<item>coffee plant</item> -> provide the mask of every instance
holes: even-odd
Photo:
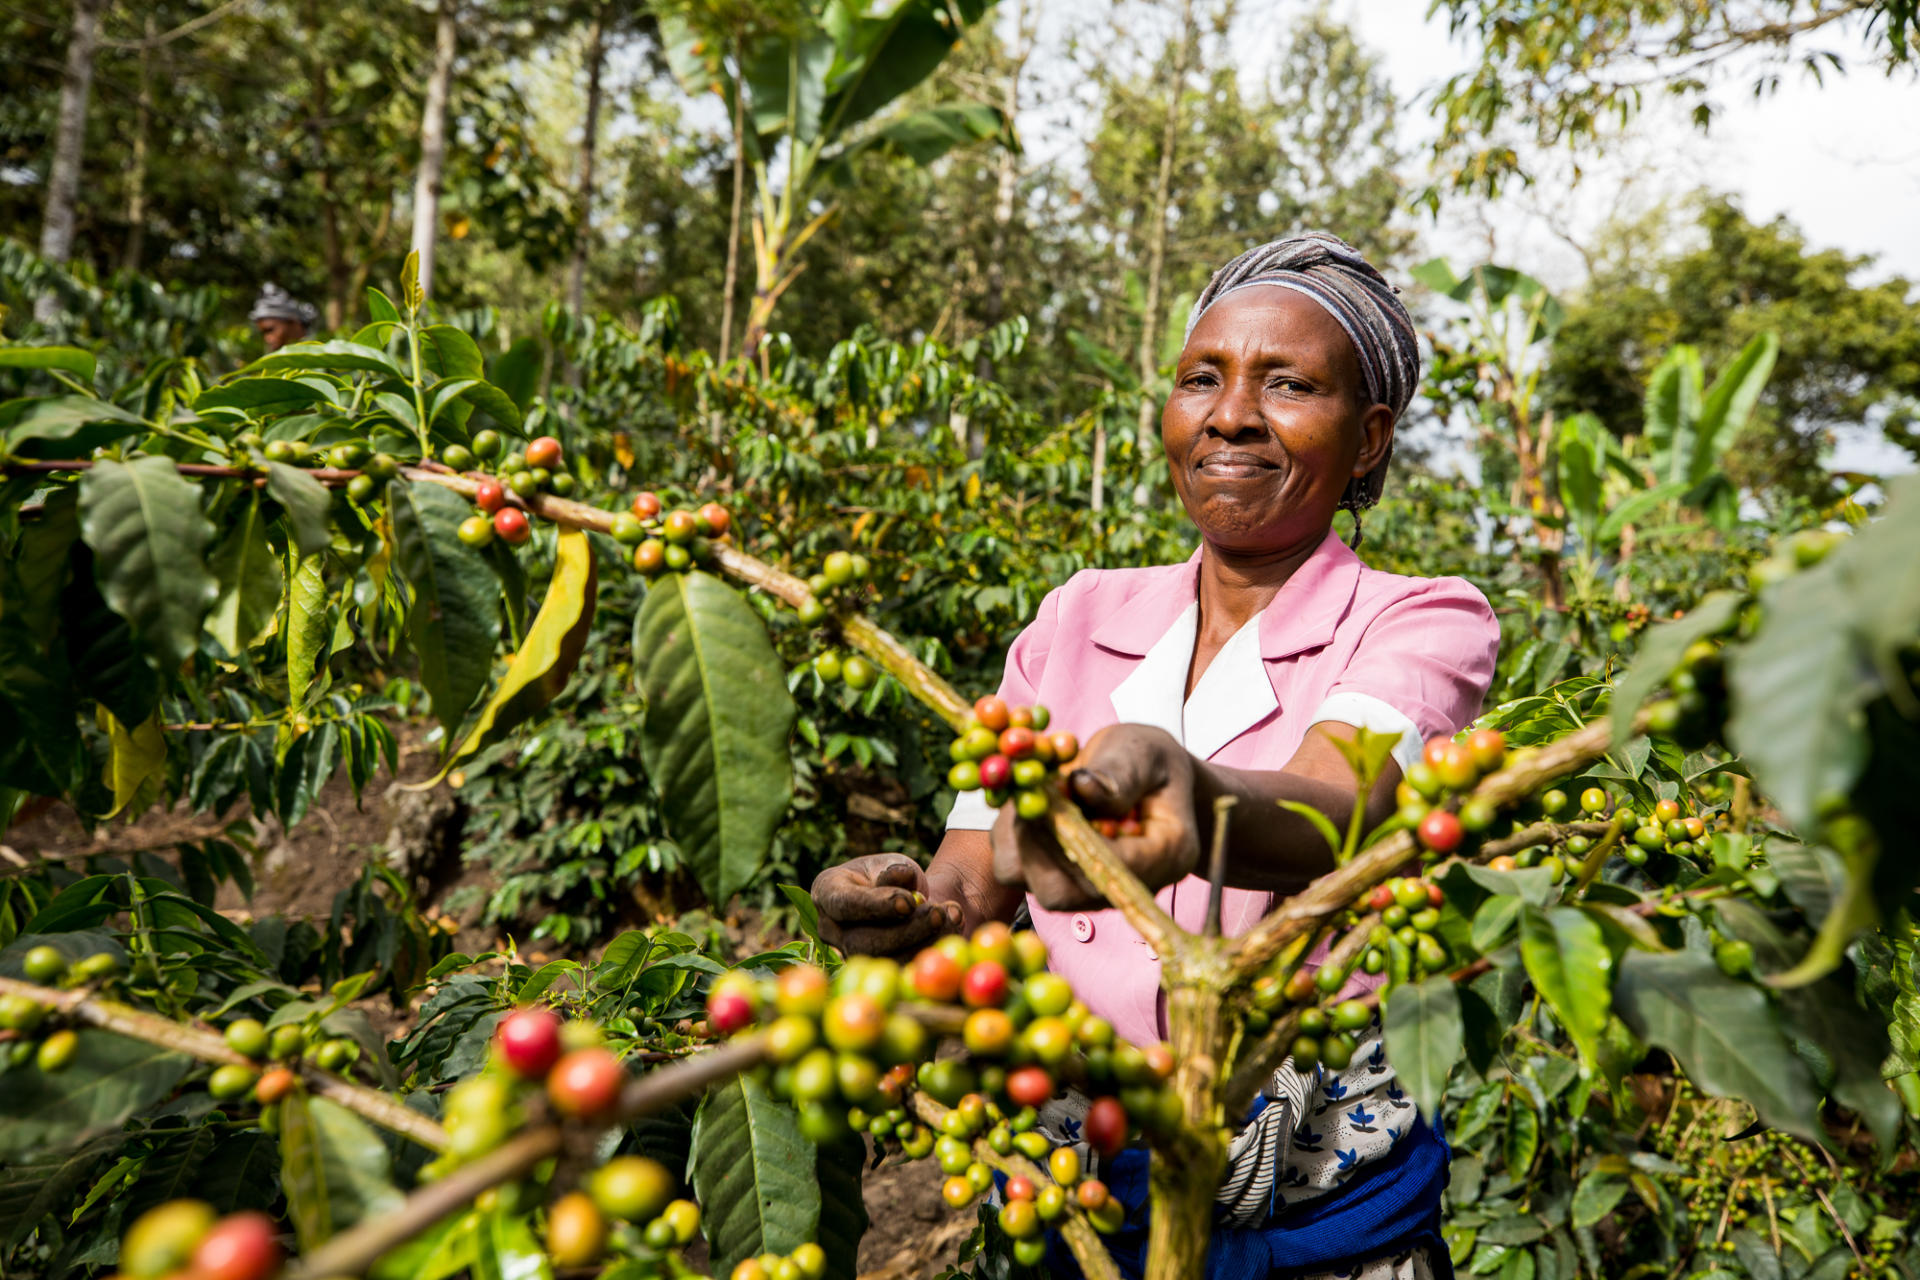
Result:
[[[462,328],[429,322],[411,277],[353,338],[295,344],[211,382],[190,362],[102,398],[87,351],[0,346],[0,364],[58,387],[0,404],[0,812],[52,795],[97,822],[177,801],[219,815],[245,803],[292,826],[337,773],[358,793],[395,760],[395,717],[429,713],[441,734],[440,776],[527,811],[569,814],[527,860],[590,935],[618,882],[673,872],[720,908],[794,850],[789,808],[839,756],[897,771],[914,800],[976,788],[1039,824],[1161,957],[1170,1041],[1129,1046],[1053,972],[1036,937],[991,924],[899,962],[835,955],[795,890],[796,940],[732,963],[667,924],[619,933],[588,959],[452,953],[398,876],[368,873],[323,928],[215,911],[214,889],[250,874],[237,831],[158,856],[30,864],[0,880],[0,1255],[8,1274],[219,1278],[601,1274],[850,1277],[865,1228],[860,1176],[870,1160],[934,1161],[947,1204],[983,1216],[981,1275],[1076,1264],[1090,1278],[1121,1274],[1108,1246],[1143,1225],[1100,1175],[1125,1145],[1152,1149],[1145,1273],[1198,1273],[1231,1131],[1276,1067],[1343,1066],[1376,1026],[1407,1092],[1455,1143],[1447,1239],[1458,1267],[1511,1280],[1605,1274],[1916,1275],[1920,1260],[1903,1183],[1862,1193],[1849,1170],[1908,1166],[1920,1075],[1912,903],[1920,624],[1920,484],[1894,483],[1878,515],[1780,540],[1739,589],[1709,594],[1641,634],[1630,662],[1572,676],[1550,655],[1458,739],[1428,742],[1380,828],[1313,813],[1337,866],[1239,937],[1182,931],[1111,849],[1131,818],[1082,815],[1057,784],[1082,728],[955,689],[946,673],[984,685],[996,645],[1068,559],[1022,549],[1055,515],[992,505],[967,529],[964,564],[935,551],[942,523],[984,498],[979,469],[902,484],[846,527],[783,519],[900,415],[993,410],[991,390],[939,352],[842,350],[820,370],[774,354],[759,376],[645,343],[632,376],[739,414],[732,460],[713,441],[649,481],[633,440],[579,430],[537,395],[522,348],[490,355]],[[1036,1112],[1070,1088],[1091,1101],[1082,1144],[1055,1145]],[[559,774],[584,754],[602,771],[565,794],[512,784],[516,761]],[[1362,732],[1348,752],[1363,795],[1395,744]],[[903,641],[883,625],[906,614],[946,620],[945,643]],[[367,1013],[376,993],[415,1008],[402,1035],[383,1037]],[[1116,535],[1165,558],[1177,534],[1146,522]],[[586,831],[580,815],[603,794],[630,797],[619,820]],[[589,380],[613,347],[578,347]]]

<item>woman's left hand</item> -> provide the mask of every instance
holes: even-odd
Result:
[[[1121,819],[1134,812],[1143,829],[1139,836],[1117,836],[1109,842],[1129,868],[1153,891],[1186,877],[1200,865],[1200,831],[1196,813],[1196,761],[1168,732],[1149,726],[1125,724],[1100,729],[1083,747],[1066,779],[1067,794],[1091,817]],[[1109,905],[1061,850],[1048,821],[1019,821],[1010,804],[1003,806],[992,833],[993,873],[1001,885],[1024,886],[1046,910],[1070,910]]]

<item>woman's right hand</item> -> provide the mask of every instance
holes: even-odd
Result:
[[[819,912],[822,938],[848,953],[890,955],[918,947],[961,927],[963,916],[959,901],[931,901],[929,880],[917,862],[902,853],[885,853],[857,857],[821,872],[810,889]]]

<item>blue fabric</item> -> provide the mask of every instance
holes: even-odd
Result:
[[[1205,1275],[1208,1280],[1275,1280],[1292,1275],[1349,1269],[1368,1261],[1425,1246],[1437,1280],[1452,1280],[1450,1257],[1440,1234],[1440,1199],[1448,1179],[1449,1148],[1442,1135],[1420,1120],[1386,1156],[1328,1194],[1295,1208],[1283,1210],[1261,1228],[1217,1228],[1213,1234]],[[1134,1278],[1143,1276],[1147,1241],[1148,1151],[1131,1147],[1102,1167],[1109,1191],[1128,1207],[1127,1227],[1103,1239],[1123,1275]],[[1082,1274],[1056,1231],[1049,1237],[1048,1274],[1078,1278]]]

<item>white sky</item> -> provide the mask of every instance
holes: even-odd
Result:
[[[1824,88],[1796,68],[1786,71],[1778,92],[1756,102],[1750,92],[1751,77],[1732,74],[1713,96],[1721,112],[1706,136],[1665,105],[1657,106],[1616,150],[1627,155],[1625,171],[1641,183],[1673,193],[1704,187],[1738,194],[1749,216],[1761,221],[1783,214],[1803,228],[1814,245],[1879,256],[1880,272],[1920,280],[1920,86],[1908,72],[1890,78],[1872,65],[1858,65],[1847,77],[1828,76]],[[1419,101],[1408,113],[1409,136],[1424,140],[1432,135],[1424,97],[1450,73],[1467,65],[1466,49],[1449,39],[1443,18],[1426,19],[1428,0],[1336,0],[1331,9],[1379,53],[1403,102]],[[1603,213],[1615,201],[1614,177],[1603,158],[1596,178],[1552,195],[1576,224]],[[1818,42],[1853,62],[1863,61],[1858,36],[1846,32]],[[1551,234],[1514,225],[1508,233],[1541,243],[1552,256]],[[1293,4],[1254,6],[1283,23]],[[1577,258],[1562,255],[1557,272],[1577,273]],[[1540,187],[1525,200],[1550,199]]]

